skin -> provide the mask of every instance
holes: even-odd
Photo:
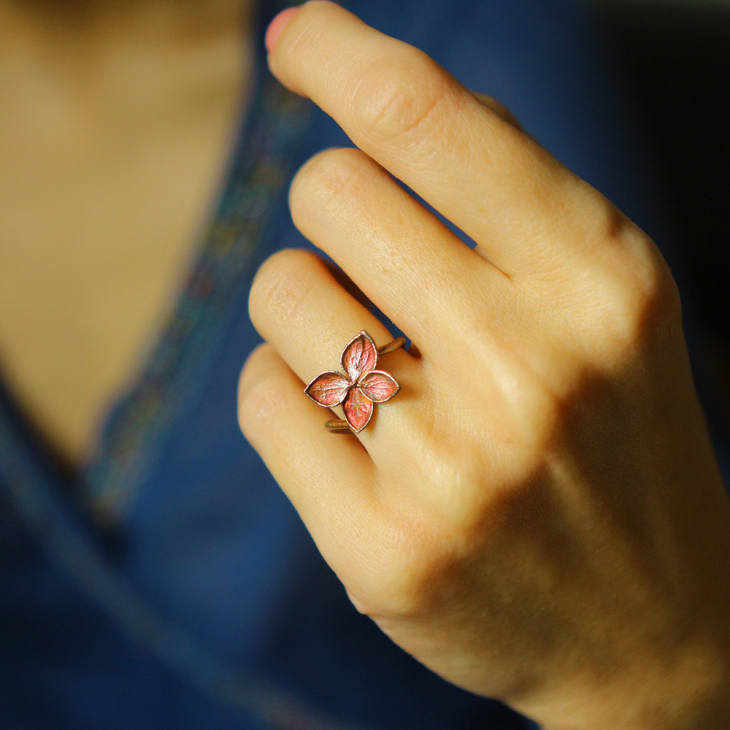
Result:
[[[241,380],[241,425],[295,505],[357,606],[404,648],[444,677],[474,692],[503,699],[550,728],[719,728],[728,725],[728,507],[690,379],[673,282],[652,243],[599,196],[518,131],[508,113],[493,101],[472,95],[416,50],[382,36],[338,8],[315,2],[306,7],[275,43],[270,66],[284,84],[316,101],[340,123],[362,150],[328,151],[301,170],[291,189],[292,213],[300,230],[338,262],[359,288],[413,338],[421,349],[391,353],[381,363],[403,386],[393,402],[377,407],[371,423],[356,439],[324,433],[325,412],[302,394],[304,384],[323,369],[336,368],[343,344],[364,327],[383,345],[391,335],[360,303],[361,293],[308,253],[285,251],[263,266],[251,294],[252,317],[269,344],[253,353]],[[3,374],[51,443],[75,465],[86,457],[103,407],[129,377],[190,256],[225,161],[246,82],[248,1],[106,3],[0,0],[0,338]],[[393,184],[384,169],[400,177],[481,243],[469,253],[437,221]]]
[[[291,214],[298,229],[338,264],[358,289],[418,345],[386,355],[380,363],[402,386],[393,401],[377,406],[372,421],[358,436],[334,436],[322,427],[330,415],[301,392],[321,370],[336,369],[343,346],[363,328],[382,346],[393,336],[318,256],[286,249],[264,262],[249,294],[251,319],[266,342],[250,355],[239,380],[240,427],[293,503],[355,605],[400,646],[444,678],[474,693],[501,699],[551,730],[677,730],[725,728],[730,716],[730,509],[693,385],[680,318],[680,303],[671,274],[653,242],[589,185],[572,174],[518,128],[502,107],[470,92],[422,52],[376,31],[333,3],[312,0],[270,34],[269,68],[286,87],[313,100],[339,123],[359,149],[329,149],[300,168],[289,190]],[[472,251],[391,179],[398,177],[479,243]]]
[[[69,469],[76,469],[88,458],[107,408],[134,374],[166,319],[173,296],[183,283],[228,160],[237,123],[248,98],[252,47],[250,16],[255,0],[205,0],[205,4],[169,0],[0,0],[0,329],[0,362],[3,378],[36,427]]]

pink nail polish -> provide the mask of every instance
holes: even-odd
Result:
[[[274,49],[279,38],[284,28],[292,17],[300,9],[297,7],[291,7],[283,10],[275,16],[269,25],[265,35],[265,47],[270,54]]]

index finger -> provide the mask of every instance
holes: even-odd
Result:
[[[613,214],[605,200],[494,109],[490,109],[429,56],[410,45],[375,30],[341,7],[325,0],[311,0],[281,20],[270,36],[269,66],[275,75],[287,88],[308,97],[335,119],[356,145],[395,175],[483,247],[492,262],[507,273],[527,272],[562,259],[570,246],[586,252],[586,230],[577,230],[571,214],[580,207],[577,226],[595,227],[595,213],[603,203],[605,212]],[[546,241],[546,229],[554,233]]]

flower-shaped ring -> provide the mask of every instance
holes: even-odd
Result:
[[[375,403],[382,403],[389,400],[400,390],[400,386],[389,373],[376,369],[378,356],[392,352],[405,344],[405,337],[399,337],[378,349],[370,335],[364,330],[350,340],[343,350],[341,357],[341,364],[345,374],[335,371],[325,371],[314,378],[304,390],[305,394],[319,405],[326,407],[343,406],[346,420],[329,420],[325,425],[330,432],[356,434],[362,431],[370,421]]]

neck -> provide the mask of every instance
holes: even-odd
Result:
[[[4,39],[14,36],[22,28],[27,31],[30,25],[58,35],[72,33],[77,40],[80,33],[88,37],[98,33],[106,34],[113,30],[122,32],[131,27],[144,27],[147,34],[151,33],[166,37],[204,38],[218,35],[224,37],[247,21],[255,0],[0,0],[0,37]]]
[[[154,221],[171,205],[180,227],[195,225],[220,175],[243,107],[249,96],[253,54],[252,20],[255,0],[0,0],[0,157],[0,242],[19,240],[27,249],[36,238],[38,247],[49,237],[43,221],[79,208],[74,225],[90,224],[89,210],[96,211],[97,218],[119,216],[130,232],[137,222]],[[145,236],[128,233],[115,243],[106,225],[104,235],[83,235],[69,225],[69,246],[95,251],[133,246]],[[159,247],[164,236],[150,238]]]
[[[214,83],[239,72],[249,44],[254,0],[0,0],[0,72],[9,68],[14,73],[48,68],[56,80],[80,81],[85,85],[101,76],[111,60],[115,63],[134,56],[142,63],[149,64],[153,73],[167,64],[178,70],[187,62],[208,73],[205,83]],[[198,75],[193,73],[192,83]]]
[[[88,450],[101,409],[126,381],[145,345],[159,328],[191,258],[230,154],[231,142],[250,91],[252,63],[251,0],[0,0],[0,349],[15,388],[34,409],[36,420],[74,463]]]

